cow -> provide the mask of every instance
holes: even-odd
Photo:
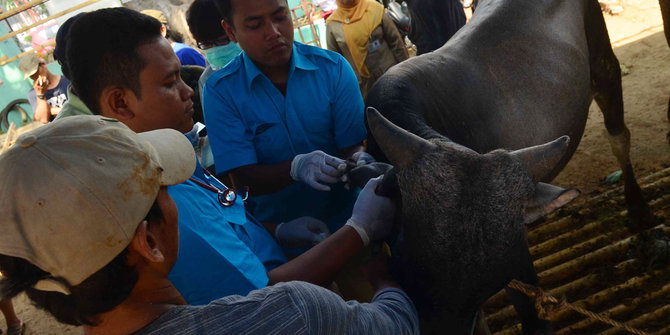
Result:
[[[435,51],[411,58],[391,68],[373,86],[366,101],[367,106],[374,107],[393,123],[425,139],[447,138],[482,154],[498,148],[517,149],[543,143],[566,134],[572,139],[565,157],[539,180],[550,182],[565,166],[576,149],[584,131],[590,104],[594,97],[603,114],[611,146],[623,173],[624,191],[632,230],[640,230],[653,225],[654,219],[637,183],[629,157],[630,133],[624,122],[620,67],[612,49],[598,0],[480,0],[470,22],[464,26],[445,44]],[[369,151],[383,158],[373,139],[369,139]]]
[[[524,225],[566,204],[580,193],[574,189],[567,190],[537,181],[558,164],[567,153],[569,138],[565,136],[546,144],[514,151],[496,150],[486,154],[481,154],[445,139],[435,138],[428,141],[392,124],[373,109],[368,108],[367,119],[371,133],[394,167],[390,170],[368,165],[355,168],[349,173],[353,180],[362,175],[373,176],[382,172],[387,172],[376,192],[394,198],[398,207],[397,228],[389,242],[391,249],[391,272],[411,297],[419,313],[422,334],[469,334],[482,304],[514,278],[536,286],[538,281],[527,245]],[[531,301],[516,291],[509,291],[522,322],[524,334],[543,334],[552,332],[548,322],[539,319]]]

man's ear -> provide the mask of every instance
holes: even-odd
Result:
[[[166,25],[161,25],[161,27],[160,32],[163,37],[166,38],[167,34],[167,29]]]
[[[129,90],[111,86],[104,89],[100,97],[100,114],[104,116],[113,118],[123,122],[124,121],[129,121],[136,116],[129,106],[132,92]]]
[[[148,228],[148,222],[145,220],[138,225],[134,236],[129,246],[132,249],[144,258],[150,262],[163,262],[165,258],[162,252],[158,247],[158,242],[153,234]]]
[[[236,39],[233,27],[230,25],[224,20],[222,20],[221,23],[222,26],[230,40],[234,42],[234,43],[238,43],[237,39]]]

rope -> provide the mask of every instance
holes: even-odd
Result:
[[[564,297],[559,299],[544,293],[542,289],[519,281],[515,279],[508,284],[510,288],[515,289],[530,297],[535,298],[535,306],[538,312],[538,316],[543,319],[549,319],[562,309],[569,308],[594,320],[600,321],[615,327],[623,329],[633,334],[642,335],[647,335],[648,333],[635,328],[633,328],[623,323],[585,309],[567,302]]]

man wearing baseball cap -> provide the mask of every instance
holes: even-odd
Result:
[[[48,123],[57,115],[68,99],[67,88],[70,83],[68,79],[64,76],[54,74],[49,71],[45,62],[38,58],[35,53],[30,53],[22,58],[19,63],[19,67],[24,74],[24,79],[31,78],[33,87],[28,93],[28,99],[33,111],[33,119],[44,123]]]
[[[185,303],[166,276],[178,255],[177,209],[165,188],[188,179],[195,167],[195,157],[189,141],[178,131],[166,129],[137,134],[120,122],[99,116],[73,116],[23,135],[12,148],[0,156],[0,188],[3,200],[0,206],[0,269],[4,276],[0,281],[0,298],[10,298],[23,291],[39,306],[46,309],[63,323],[96,325],[101,329],[114,329],[121,333],[132,333],[144,326],[125,320],[129,311],[143,316],[134,321],[149,322],[173,306]]]
[[[189,306],[167,277],[177,258],[179,245],[177,208],[165,187],[183,182],[193,173],[196,160],[190,142],[178,130],[162,129],[136,134],[119,121],[99,116],[72,116],[22,135],[11,149],[0,156],[0,185],[3,201],[0,205],[0,270],[4,275],[0,280],[0,299],[9,299],[24,291],[37,306],[46,310],[62,322],[82,326],[87,334],[164,334],[182,333],[217,334],[266,333],[289,334],[340,334],[357,332],[375,334],[418,333],[417,317],[407,297],[399,292],[388,277],[372,277],[381,290],[372,304],[347,303],[330,291],[304,282],[289,282],[251,292],[248,297],[232,296],[216,300],[206,306]]]

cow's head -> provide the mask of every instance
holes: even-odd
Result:
[[[565,136],[546,144],[515,151],[497,150],[483,155],[452,142],[435,140],[428,141],[392,124],[371,107],[366,112],[369,126],[378,145],[394,166],[401,200],[400,231],[393,252],[394,273],[416,302],[419,310],[429,308],[428,313],[441,313],[448,308],[453,313],[470,313],[472,308],[478,308],[486,299],[499,290],[529,262],[521,265],[521,258],[528,255],[524,224],[533,221],[571,201],[580,193],[575,189],[567,190],[537,181],[565,155],[569,138]]]

